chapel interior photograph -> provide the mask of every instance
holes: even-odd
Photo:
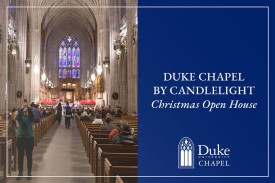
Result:
[[[138,34],[138,23],[137,0],[0,0],[0,7],[0,123],[0,182],[7,183],[121,183],[136,183],[138,171],[138,113],[137,88],[138,76],[137,72]]]

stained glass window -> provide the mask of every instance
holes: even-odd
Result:
[[[72,36],[67,36],[61,41],[59,49],[59,67],[58,72],[59,78],[71,78],[80,79],[80,46],[77,40]]]

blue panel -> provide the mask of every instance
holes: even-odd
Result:
[[[139,121],[139,155],[138,159],[139,171],[139,176],[267,176],[268,172],[268,62],[268,11],[267,7],[258,8],[141,8],[137,11],[139,16],[138,41],[138,89]],[[246,95],[213,95],[209,94],[197,95],[172,95],[169,90],[173,86],[178,87],[173,90],[180,92],[179,88],[198,86],[203,88],[216,86],[222,88],[238,86],[249,88]],[[215,179],[205,178],[139,178],[139,182],[248,182],[270,182],[271,178],[219,178]],[[189,137],[194,142],[194,155],[195,167],[190,169],[182,169],[178,167],[180,153],[178,147],[180,140],[184,137]],[[231,1],[223,4],[218,1],[190,1],[186,2],[172,1],[139,1],[139,5],[244,5],[244,1]],[[225,78],[224,73],[241,73],[238,78],[245,81],[199,81],[199,73],[222,73]],[[164,81],[164,73],[195,73],[196,81]],[[256,108],[248,109],[240,109],[230,108],[231,101],[242,103],[256,103]],[[224,167],[219,164],[215,166],[204,166],[198,163],[202,160],[225,162]],[[154,95],[154,86],[168,86],[165,95],[158,94]],[[175,108],[179,102],[190,106],[185,108]],[[259,5],[261,1],[253,1],[249,4],[245,5]],[[209,109],[208,102],[212,105],[216,104],[217,108]],[[167,108],[158,108],[166,106],[160,102],[167,104]],[[156,101],[153,106],[152,101]]]

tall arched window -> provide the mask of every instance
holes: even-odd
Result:
[[[80,47],[78,41],[72,36],[67,36],[61,41],[59,49],[59,71],[58,69],[59,74],[59,78],[71,78],[80,79]]]

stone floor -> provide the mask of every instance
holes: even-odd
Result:
[[[70,129],[65,129],[64,118],[60,125],[54,124],[45,136],[34,149],[33,154],[33,167],[32,176],[44,176],[42,177],[33,177],[31,181],[24,177],[17,181],[16,178],[10,177],[8,183],[46,183],[94,183],[95,179],[89,176],[93,176],[88,161],[78,129],[76,123],[72,120]],[[24,176],[28,175],[27,174],[26,165],[26,159],[24,162]],[[11,176],[17,176],[19,172],[13,172]],[[57,176],[55,177],[44,177],[46,176]],[[86,176],[88,177],[76,177],[78,176]],[[60,177],[62,176],[70,176],[68,177]]]

